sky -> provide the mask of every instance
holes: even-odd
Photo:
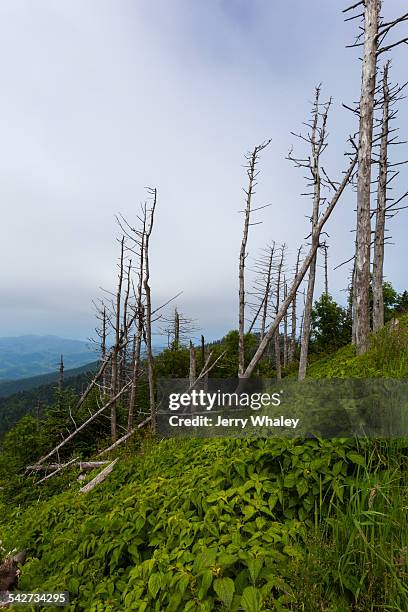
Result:
[[[329,144],[323,165],[335,181],[348,164],[344,156],[348,134],[357,130],[354,116],[341,106],[359,98],[360,68],[358,50],[345,48],[354,38],[358,22],[344,23],[341,11],[348,4],[342,0],[284,0],[58,0],[1,0],[0,5],[0,188],[1,232],[0,335],[51,334],[80,339],[92,337],[95,324],[92,301],[115,286],[118,229],[114,217],[120,211],[132,224],[146,195],[145,186],[158,187],[156,222],[151,242],[151,286],[155,307],[182,291],[175,304],[211,340],[237,327],[238,265],[246,175],[244,154],[268,137],[272,144],[262,155],[254,206],[271,205],[253,216],[263,223],[251,227],[248,245],[248,268],[271,241],[288,244],[288,275],[298,246],[307,242],[311,201],[299,195],[305,191],[304,173],[285,159],[291,145],[301,157],[306,148],[290,133],[302,131],[310,113],[314,87],[322,82],[322,99],[334,98],[329,120]],[[333,267],[352,256],[355,195],[350,189],[338,206],[327,227],[329,248],[330,290],[338,301],[345,302],[348,266],[333,271]],[[408,288],[406,276],[408,209],[389,223],[393,244],[386,249],[385,275],[399,291]],[[407,47],[393,51],[392,79],[402,84],[407,78]],[[384,17],[400,15],[406,8],[406,0],[384,0]],[[401,101],[399,119],[402,140],[408,139],[407,101]],[[407,191],[407,170],[402,166],[394,195]],[[408,144],[392,151],[395,161],[408,158]],[[404,23],[393,36],[407,36]],[[322,288],[322,271],[319,267],[317,296]]]

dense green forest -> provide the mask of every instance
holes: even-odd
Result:
[[[245,610],[249,612],[276,610],[333,611],[404,610],[408,609],[408,518],[408,440],[329,439],[161,440],[145,430],[108,456],[120,459],[107,480],[88,493],[79,493],[78,468],[68,469],[37,485],[40,476],[25,473],[25,468],[53,446],[65,424],[70,424],[69,406],[75,404],[75,394],[68,389],[57,395],[52,405],[39,417],[27,415],[5,435],[0,456],[0,536],[3,555],[12,550],[27,549],[27,561],[22,567],[19,588],[26,591],[69,591],[72,611],[167,610]],[[318,341],[328,317],[333,317],[333,301],[324,310],[317,300],[314,312],[314,342],[316,348],[309,371],[310,377],[408,377],[408,316],[393,312],[396,319],[371,338],[369,351],[358,357],[351,344],[321,352]],[[94,458],[109,438],[109,419],[98,419],[65,448],[61,460]],[[158,376],[187,376],[188,349],[172,347],[157,356]],[[225,369],[212,375],[230,376],[237,364],[237,331],[212,346],[215,351],[226,351]],[[91,394],[74,419],[82,421],[96,400]],[[248,357],[258,339],[247,337]],[[336,324],[344,325],[344,313],[337,309]],[[272,374],[267,356],[262,365],[267,376]],[[96,475],[90,472],[85,483]]]
[[[47,408],[54,402],[59,374],[55,373],[0,384],[0,440],[6,431],[8,431],[23,415],[30,414],[36,416],[42,415]],[[87,383],[90,375],[96,368],[97,363],[65,371],[66,389],[70,389],[77,394],[83,390]]]

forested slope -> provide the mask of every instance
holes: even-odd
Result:
[[[80,493],[74,470],[39,486],[43,500],[22,509],[1,508],[1,539],[6,550],[27,548],[29,556],[22,573],[20,587],[25,590],[70,590],[72,610],[229,610],[341,610],[407,609],[408,485],[407,441],[299,440],[177,440],[156,441],[148,437],[138,438],[119,454],[120,460],[107,480],[86,495]],[[403,318],[394,331],[388,329],[375,337],[368,355],[356,358],[349,347],[313,365],[310,373],[319,376],[368,376],[367,359],[376,369],[380,362],[379,346],[389,357],[383,374],[399,376],[407,369],[406,324]]]

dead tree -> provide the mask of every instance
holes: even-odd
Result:
[[[391,130],[391,122],[397,115],[398,111],[392,108],[395,103],[402,99],[401,93],[406,85],[390,87],[389,76],[390,60],[384,64],[382,83],[382,102],[381,117],[379,121],[380,127],[379,142],[374,144],[374,147],[379,146],[379,154],[378,161],[379,169],[378,173],[377,204],[375,214],[374,249],[373,256],[372,290],[373,296],[373,315],[372,320],[374,333],[384,325],[384,300],[383,289],[384,275],[383,271],[386,236],[386,222],[387,216],[392,216],[404,207],[400,206],[401,202],[408,194],[407,192],[400,198],[396,200],[388,195],[390,182],[398,176],[400,170],[394,170],[393,166],[401,164],[390,164],[389,157],[389,146],[393,144],[400,144],[397,140],[397,136],[390,135],[397,130]]]
[[[133,346],[130,377],[132,382],[129,398],[128,411],[128,431],[132,431],[133,427],[139,387],[139,383],[142,372],[141,361],[141,351],[145,321],[144,286],[143,286],[145,271],[145,247],[147,220],[147,208],[145,204],[141,204],[141,212],[138,216],[139,225],[135,226],[130,225],[126,219],[121,215],[116,219],[128,240],[128,244],[127,249],[132,253],[133,257],[137,262],[137,280],[136,285],[132,279],[133,303],[129,307],[132,312],[132,321],[135,325],[135,329],[133,333]],[[127,321],[128,330],[132,327],[124,314],[124,321]]]
[[[291,150],[287,158],[294,163],[296,167],[304,168],[308,171],[311,180],[308,179],[308,186],[312,191],[301,195],[312,196],[311,234],[312,242],[317,231],[321,203],[325,201],[322,195],[322,189],[325,184],[322,176],[321,157],[327,147],[327,123],[328,115],[331,104],[331,100],[322,104],[320,100],[320,85],[316,87],[311,122],[306,124],[310,130],[306,137],[300,134],[293,134],[310,145],[310,155],[306,158],[295,158]],[[317,250],[310,266],[305,304],[298,376],[299,380],[303,380],[306,375],[309,347],[310,333],[313,303],[316,276]]]
[[[281,290],[283,270],[285,254],[286,245],[284,244],[281,248],[281,256],[278,265],[277,270],[277,274],[275,292],[275,317],[278,315],[281,301]],[[275,362],[276,378],[279,380],[282,376],[281,353],[280,330],[279,324],[278,323],[274,336],[274,346]]]
[[[296,290],[291,306],[291,336],[288,357],[288,362],[293,362],[295,358],[297,335],[297,292]],[[295,270],[295,279],[298,274],[299,270],[300,257],[302,248],[302,246],[298,248]]]
[[[114,331],[115,335],[115,341],[112,352],[111,365],[111,399],[117,396],[119,379],[118,375],[119,362],[119,354],[121,338],[121,311],[122,289],[124,274],[124,248],[125,238],[123,235],[120,241],[120,249],[119,268],[117,289],[116,294],[115,317]],[[117,438],[117,408],[116,401],[111,402],[111,432],[112,442],[115,442]]]
[[[174,313],[171,317],[161,316],[161,321],[167,325],[161,328],[161,333],[167,336],[167,341],[168,347],[172,350],[177,350],[186,345],[194,332],[198,330],[194,320],[183,313],[176,307]]]
[[[143,284],[146,302],[145,307],[145,319],[144,332],[147,356],[148,369],[149,401],[151,418],[151,427],[154,432],[156,429],[156,416],[154,360],[152,342],[152,309],[150,279],[150,241],[154,223],[154,216],[157,203],[157,188],[149,188],[148,192],[151,197],[152,205],[148,212],[145,235],[144,246],[144,273]]]
[[[384,45],[385,39],[395,26],[408,19],[408,12],[392,21],[384,23],[380,17],[381,0],[363,0],[347,8],[344,12],[348,12],[362,6],[364,12],[348,19],[363,18],[363,27],[355,42],[351,47],[363,47],[362,75],[360,100],[358,109],[359,123],[357,188],[357,214],[355,268],[353,287],[353,337],[358,355],[364,353],[367,349],[370,330],[369,296],[370,280],[371,220],[371,173],[375,98],[376,88],[377,62],[379,55],[403,43],[408,43],[408,38],[404,38],[388,45]]]
[[[270,246],[267,246],[263,251],[260,257],[255,261],[254,270],[256,277],[254,283],[253,293],[255,301],[251,306],[255,313],[248,330],[249,334],[255,326],[259,317],[261,317],[259,336],[261,341],[264,335],[270,313],[272,285],[274,266],[275,242]]]
[[[196,357],[195,348],[193,344],[190,339],[189,352],[190,359],[189,366],[189,376],[190,386],[193,384],[196,379]]]
[[[323,261],[324,283],[324,295],[328,296],[329,294],[329,289],[328,268],[328,246],[327,241],[324,241],[321,245],[321,250],[323,253],[324,263]]]
[[[64,365],[63,356],[62,353],[60,357],[59,372],[58,390],[61,394],[62,393],[64,384]]]
[[[348,169],[345,173],[343,180],[338,185],[336,191],[330,201],[325,210],[320,216],[316,230],[312,239],[312,243],[308,253],[302,264],[296,277],[295,277],[289,290],[287,298],[283,302],[274,320],[265,334],[263,339],[243,374],[240,378],[245,379],[250,377],[253,373],[275,333],[283,317],[293,300],[299,287],[309,268],[319,246],[321,233],[324,227],[331,215],[346,187],[349,183],[357,162],[356,156],[351,161]]]
[[[259,173],[256,169],[259,159],[260,153],[270,144],[269,140],[255,147],[251,154],[246,155],[246,159],[248,163],[246,167],[249,181],[248,188],[243,190],[246,196],[246,205],[244,211],[244,225],[239,258],[239,329],[238,352],[238,375],[242,376],[245,366],[245,349],[244,345],[245,323],[245,268],[247,253],[247,246],[249,230],[251,224],[251,213],[265,207],[264,205],[253,210],[252,205],[252,199],[255,192],[256,183],[256,179]]]
[[[283,367],[286,368],[288,364],[288,354],[289,350],[288,335],[288,311],[286,311],[284,317],[284,323],[283,346]],[[283,281],[284,290],[283,295],[285,301],[287,297],[287,292],[288,290],[286,277],[284,277],[284,283]]]

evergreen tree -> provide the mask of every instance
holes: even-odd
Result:
[[[334,351],[351,342],[351,320],[347,313],[346,309],[337,304],[330,294],[325,293],[315,302],[312,314],[312,322],[311,345],[314,352],[321,353],[328,353]]]

